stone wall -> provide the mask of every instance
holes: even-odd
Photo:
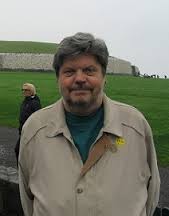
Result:
[[[117,74],[132,75],[132,66],[130,62],[117,58],[113,57],[109,57],[109,60],[107,69],[107,73],[112,74]]]
[[[0,69],[4,68],[3,67],[3,57],[4,56],[0,55]]]
[[[38,54],[24,53],[20,54],[16,53],[0,53],[0,68],[1,70],[6,69],[10,69],[15,70],[19,69],[28,70],[42,70],[46,71],[53,70],[52,66],[54,54]],[[110,55],[108,64],[107,73],[112,74],[116,74],[133,75],[133,69],[131,63],[125,60],[113,57],[112,58]],[[139,70],[138,68],[134,66],[136,68]]]
[[[0,69],[16,69],[35,70],[52,70],[53,54],[36,54],[24,53],[20,54],[14,53],[0,53]]]

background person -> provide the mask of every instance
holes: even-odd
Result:
[[[40,99],[39,98],[36,93],[36,89],[34,85],[30,83],[24,83],[22,87],[22,91],[24,98],[24,99],[20,107],[19,122],[19,129],[18,127],[19,133],[19,138],[17,142],[15,147],[15,151],[17,162],[18,162],[19,149],[20,145],[20,137],[22,128],[25,122],[32,113],[40,109],[41,107]]]
[[[58,50],[55,55],[53,65],[56,72],[59,87],[62,98],[54,104],[33,114],[24,125],[21,140],[21,149],[19,159],[19,181],[21,198],[25,216],[54,216],[58,215],[63,216],[92,216],[96,215],[105,216],[152,216],[159,199],[159,193],[160,183],[155,150],[151,130],[149,125],[144,117],[138,110],[131,106],[111,100],[104,93],[105,77],[109,54],[104,41],[96,38],[92,35],[87,33],[78,33],[72,36],[67,37],[61,42]]]

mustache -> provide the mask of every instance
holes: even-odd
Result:
[[[76,86],[78,87],[74,87],[69,90],[72,91],[76,91],[83,90],[87,90],[91,91],[93,89],[88,87],[82,86]]]

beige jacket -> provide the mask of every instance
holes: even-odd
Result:
[[[159,193],[160,183],[155,150],[151,130],[147,122],[141,113],[134,108],[128,105],[113,101],[104,96],[104,125],[91,149],[88,159],[84,165],[83,164],[78,151],[73,142],[65,121],[62,99],[56,103],[33,114],[28,120],[24,126],[22,133],[20,154],[19,161],[19,179],[21,198],[25,216],[152,216],[159,199]]]

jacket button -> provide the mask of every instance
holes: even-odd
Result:
[[[78,194],[80,194],[84,191],[83,190],[82,188],[78,188],[77,191]]]

